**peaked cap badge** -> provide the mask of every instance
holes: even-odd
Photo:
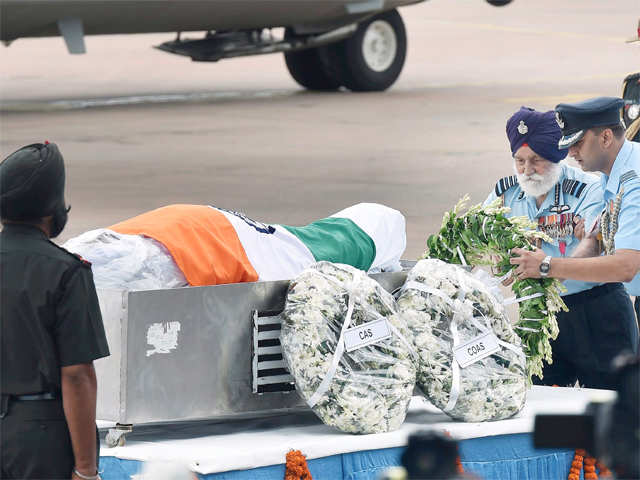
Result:
[[[565,125],[563,120],[559,113],[557,112],[555,112],[556,121],[558,125],[561,129],[563,129]]]
[[[528,128],[526,124],[525,124],[523,120],[521,120],[517,128],[518,132],[522,135],[524,135],[528,132]]]

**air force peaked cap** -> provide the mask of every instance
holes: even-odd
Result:
[[[615,97],[598,97],[591,99],[574,103],[564,103],[557,105],[555,109],[557,122],[562,130],[562,137],[559,141],[558,146],[562,149],[566,149],[580,140],[587,129],[595,127],[619,125],[621,121],[620,113],[624,103],[623,99]]]
[[[2,218],[12,220],[32,220],[52,214],[57,207],[64,204],[65,171],[63,157],[55,144],[51,143],[26,145],[5,158],[0,164],[0,214]]]

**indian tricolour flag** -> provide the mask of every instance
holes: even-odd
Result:
[[[194,205],[172,205],[153,210],[103,229],[88,232],[67,242],[64,246],[92,262],[96,285],[126,288],[136,287],[161,288],[177,286],[171,282],[154,284],[152,277],[163,276],[161,270],[173,268],[183,275],[185,284],[196,286],[257,281],[292,279],[311,264],[323,260],[346,264],[371,272],[400,270],[400,259],[406,247],[405,218],[400,212],[380,204],[361,203],[302,227],[257,222],[240,213],[212,206]],[[168,267],[162,267],[162,255],[167,257]],[[119,279],[118,269],[124,272]],[[149,252],[145,252],[145,244],[150,248]]]

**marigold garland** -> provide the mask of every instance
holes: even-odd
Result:
[[[290,450],[286,455],[286,466],[284,480],[312,480],[312,477],[307,465],[306,458],[301,452],[300,450]]]
[[[596,465],[597,468],[600,472],[600,477],[603,478],[611,478],[612,476],[612,472],[602,463],[598,461],[597,460]]]
[[[576,449],[568,477],[568,480],[579,480],[581,471],[584,467],[584,480],[598,480],[598,475],[597,470],[599,470],[601,478],[611,478],[612,476],[611,472],[605,465],[598,461],[595,457],[587,456],[586,451],[581,449]]]
[[[585,480],[597,480],[598,476],[596,472],[596,459],[593,457],[586,457],[584,460],[584,476]]]
[[[459,474],[463,474],[465,473],[464,468],[462,464],[461,459],[459,452],[459,446],[460,445],[456,444],[456,453],[457,453],[455,461],[456,467],[456,472]],[[449,438],[452,438],[450,432],[447,430],[443,430],[444,435]]]
[[[574,458],[571,465],[570,471],[568,476],[568,480],[580,480],[580,473],[583,467],[584,456],[586,455],[586,451],[579,449],[575,451]]]
[[[462,466],[460,455],[458,454],[456,458],[456,471],[458,474],[462,474],[465,473],[463,465]]]

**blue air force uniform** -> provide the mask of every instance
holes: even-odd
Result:
[[[588,388],[615,388],[614,379],[610,373],[610,363],[621,351],[633,349],[637,344],[633,306],[621,282],[601,284],[565,279],[564,284],[568,291],[562,297],[570,311],[557,314],[560,335],[551,343],[553,363],[544,367],[542,380],[534,378],[535,383],[549,385],[573,385],[577,381]],[[552,257],[570,257],[580,242],[573,234],[574,225],[581,217],[585,222],[585,228],[594,223],[604,208],[603,188],[597,176],[561,163],[561,174],[557,183],[547,194],[539,209],[536,204],[536,198],[525,195],[515,176],[502,178],[485,201],[489,202],[502,195],[505,206],[511,207],[511,216],[525,216],[538,223],[538,228],[550,236],[552,241],[543,243],[542,250]],[[553,111],[543,113],[523,107],[507,121],[507,133],[513,155],[525,144],[544,159],[557,164],[566,157],[567,151],[560,148],[562,122]]]
[[[605,208],[601,219],[612,219],[608,224],[606,230],[612,234],[613,242],[605,253],[611,253],[617,249],[627,249],[640,250],[640,179],[640,144],[625,140],[615,160],[609,175],[601,174],[601,184],[604,192]],[[596,127],[606,127],[620,125],[621,111],[625,104],[624,99],[613,97],[599,97],[572,104],[561,104],[556,107],[556,114],[563,135],[559,143],[560,148],[567,149],[582,139],[588,129]],[[632,281],[624,285],[631,295],[636,296],[635,307],[637,317],[640,321],[640,271]],[[613,224],[613,209],[617,199],[620,203],[619,213]],[[600,226],[602,233],[602,222]]]
[[[552,236],[552,242],[543,242],[542,249],[546,254],[555,257],[570,257],[580,242],[573,234],[573,224],[583,217],[586,225],[592,224],[601,212],[604,204],[602,191],[598,177],[565,164],[561,164],[562,173],[557,184],[548,193],[539,209],[536,204],[536,198],[525,194],[518,183],[515,175],[499,180],[485,201],[486,205],[502,195],[504,205],[511,209],[509,216],[524,216],[538,223],[539,229]],[[567,290],[563,295],[571,295],[591,288],[599,284],[566,279],[563,283]]]
[[[600,179],[602,188],[604,192],[605,207],[610,213],[619,193],[621,198],[620,210],[617,220],[618,229],[613,238],[615,249],[627,249],[640,250],[640,143],[633,142],[626,140],[618,154],[609,176],[603,174]],[[640,272],[638,272],[632,281],[624,284],[629,294],[636,297],[635,304],[636,313],[640,320]]]

